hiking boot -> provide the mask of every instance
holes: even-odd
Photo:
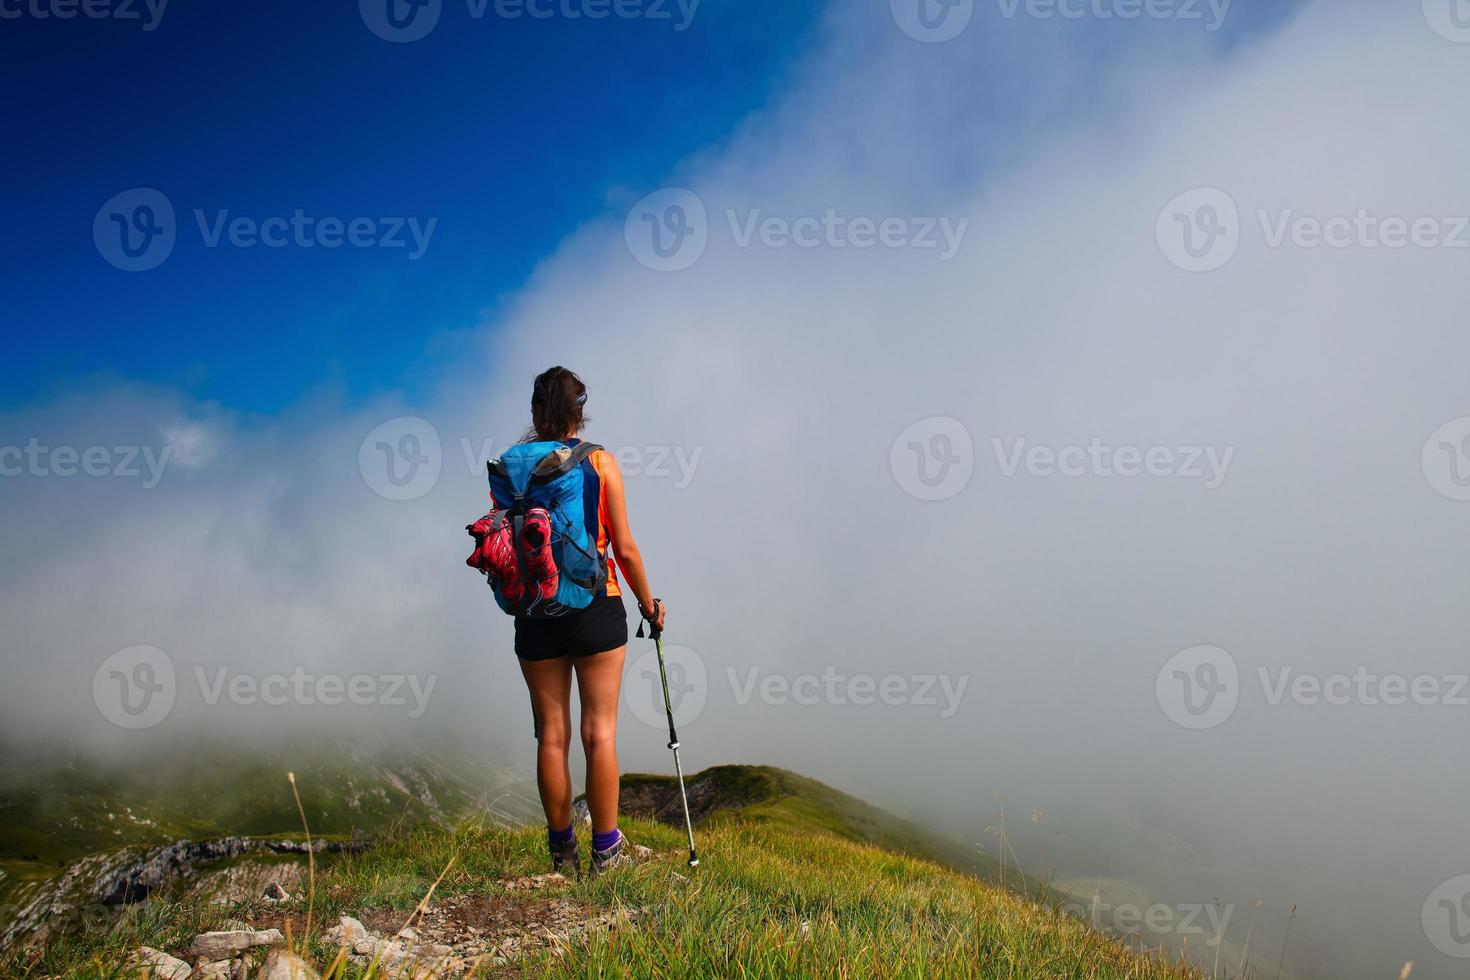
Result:
[[[567,867],[571,867],[570,876],[579,881],[581,876],[579,849],[575,838],[563,844],[552,844],[550,848],[553,872],[568,875]]]
[[[653,855],[652,849],[631,843],[625,836],[621,836],[617,842],[604,851],[592,851],[591,873],[595,877],[619,868],[632,866],[650,859]]]
[[[511,603],[520,602],[524,593],[512,540],[511,525],[499,510],[482,518],[467,529],[478,541],[477,551],[468,558],[466,563],[483,571],[492,578],[499,587],[502,596]]]
[[[559,584],[559,573],[553,558],[551,545],[552,537],[552,527],[549,513],[544,508],[534,508],[527,512],[521,532],[521,547],[530,576],[535,582],[542,600],[550,600],[555,597]]]
[[[628,866],[632,866],[635,862],[628,852],[626,837],[620,837],[618,841],[604,851],[593,850],[591,857],[591,872],[595,878],[616,869]]]

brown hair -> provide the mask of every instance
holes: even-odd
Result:
[[[587,399],[586,386],[575,373],[559,365],[550,368],[536,377],[531,400],[532,427],[527,434],[527,440],[560,441],[581,431],[588,422],[583,410]]]

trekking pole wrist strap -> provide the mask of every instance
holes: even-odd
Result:
[[[655,624],[661,605],[661,600],[655,597],[652,601],[652,611],[646,613],[641,603],[637,604],[640,617],[640,623],[635,634],[636,638],[644,638],[644,622],[648,624],[651,638],[658,639],[661,634],[661,629]]]

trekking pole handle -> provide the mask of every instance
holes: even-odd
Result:
[[[653,606],[651,615],[645,613],[640,602],[639,607],[640,622],[635,636],[641,639],[644,635],[644,622],[648,624],[650,638],[656,640],[660,639],[662,630],[657,624],[657,619],[661,606],[661,600],[655,597],[652,601]]]

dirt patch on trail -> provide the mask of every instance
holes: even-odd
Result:
[[[548,942],[587,932],[589,925],[604,924],[601,910],[564,896],[515,893],[503,895],[471,894],[452,895],[433,903],[424,914],[414,916],[410,927],[420,941],[448,945],[492,948],[516,937],[542,938]],[[369,911],[360,918],[367,929],[393,936],[404,926],[407,917],[399,911]],[[524,941],[512,946],[527,946]]]
[[[352,962],[363,967],[378,957],[387,975],[412,975],[416,969],[446,976],[513,973],[516,960],[525,955],[549,949],[559,953],[575,942],[600,932],[630,927],[639,913],[635,909],[604,910],[565,894],[570,882],[560,875],[539,875],[500,881],[498,890],[452,895],[433,901],[427,910],[410,915],[403,910],[365,910],[357,918],[368,934],[366,944],[354,943]],[[299,936],[305,925],[303,912],[263,916],[259,927],[272,927]],[[317,920],[316,929],[338,924],[336,919]]]

